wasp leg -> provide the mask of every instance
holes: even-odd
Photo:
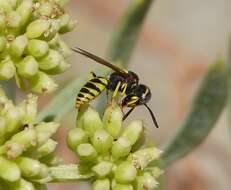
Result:
[[[125,95],[127,87],[127,85],[128,84],[124,83],[121,88],[123,89],[122,93],[121,94],[123,97]]]
[[[121,84],[121,82],[119,81],[113,94],[112,98],[114,99],[118,94]]]
[[[130,109],[127,113],[123,115],[123,121],[126,119],[135,108],[136,107],[134,107]]]

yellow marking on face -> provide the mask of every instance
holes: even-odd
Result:
[[[129,106],[135,106],[135,104],[139,99],[140,98],[136,96],[134,96],[130,98],[132,99],[126,104]]]
[[[144,94],[145,97],[149,92],[149,89],[147,87],[146,90]]]

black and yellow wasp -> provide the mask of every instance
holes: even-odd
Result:
[[[129,114],[133,111],[136,106],[140,105],[144,105],[149,111],[151,115],[153,122],[158,129],[158,124],[152,111],[147,105],[147,103],[151,97],[151,92],[149,88],[145,85],[139,83],[139,77],[134,72],[125,70],[118,67],[99,57],[91,53],[77,47],[72,49],[72,50],[85,56],[97,62],[110,68],[114,71],[109,77],[109,79],[104,77],[96,76],[93,72],[93,78],[88,81],[80,90],[77,96],[76,101],[76,108],[78,109],[84,104],[88,103],[94,99],[102,93],[106,89],[113,92],[113,97],[117,96],[118,92],[120,92],[123,98],[121,104],[122,108],[125,107],[130,107],[131,109],[124,115],[123,120],[125,120]]]

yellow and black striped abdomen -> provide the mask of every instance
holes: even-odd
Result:
[[[76,98],[76,109],[79,109],[81,105],[88,103],[94,99],[98,96],[104,91],[108,84],[108,80],[106,78],[100,77],[95,77],[91,79],[80,89],[80,90]]]

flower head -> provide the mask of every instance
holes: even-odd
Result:
[[[68,32],[74,28],[75,23],[64,10],[59,0],[56,1],[52,0],[35,0],[11,1],[1,0],[0,3],[0,80],[8,80],[15,77],[17,84],[21,88],[30,88],[32,92],[41,93],[54,91],[57,87],[57,85],[50,76],[62,73],[70,66],[66,61],[67,56],[71,53],[66,44],[61,40],[60,36],[64,33]]]
[[[57,144],[51,137],[57,130],[60,124],[53,122],[44,123],[46,122],[36,123],[35,121],[37,113],[37,97],[32,94],[28,95],[27,99],[17,105],[7,98],[2,89],[0,87],[0,182],[1,186],[6,183],[6,189],[34,189],[34,185],[42,179],[49,177],[49,166],[59,164],[60,159],[58,159],[53,153]]]
[[[144,132],[143,122],[139,120],[132,121],[127,127],[122,127],[122,113],[120,108],[115,102],[106,109],[102,120],[94,109],[88,106],[83,107],[78,114],[76,128],[70,130],[67,139],[67,143],[70,149],[78,155],[79,159],[79,167],[82,173],[93,172],[94,176],[94,180],[92,183],[92,189],[95,190],[107,189],[120,190],[131,190],[135,189],[140,190],[150,190],[156,187],[159,184],[157,180],[162,171],[157,165],[152,163],[160,158],[161,151],[155,147],[140,148],[142,147],[137,145],[141,143],[139,142]]]

